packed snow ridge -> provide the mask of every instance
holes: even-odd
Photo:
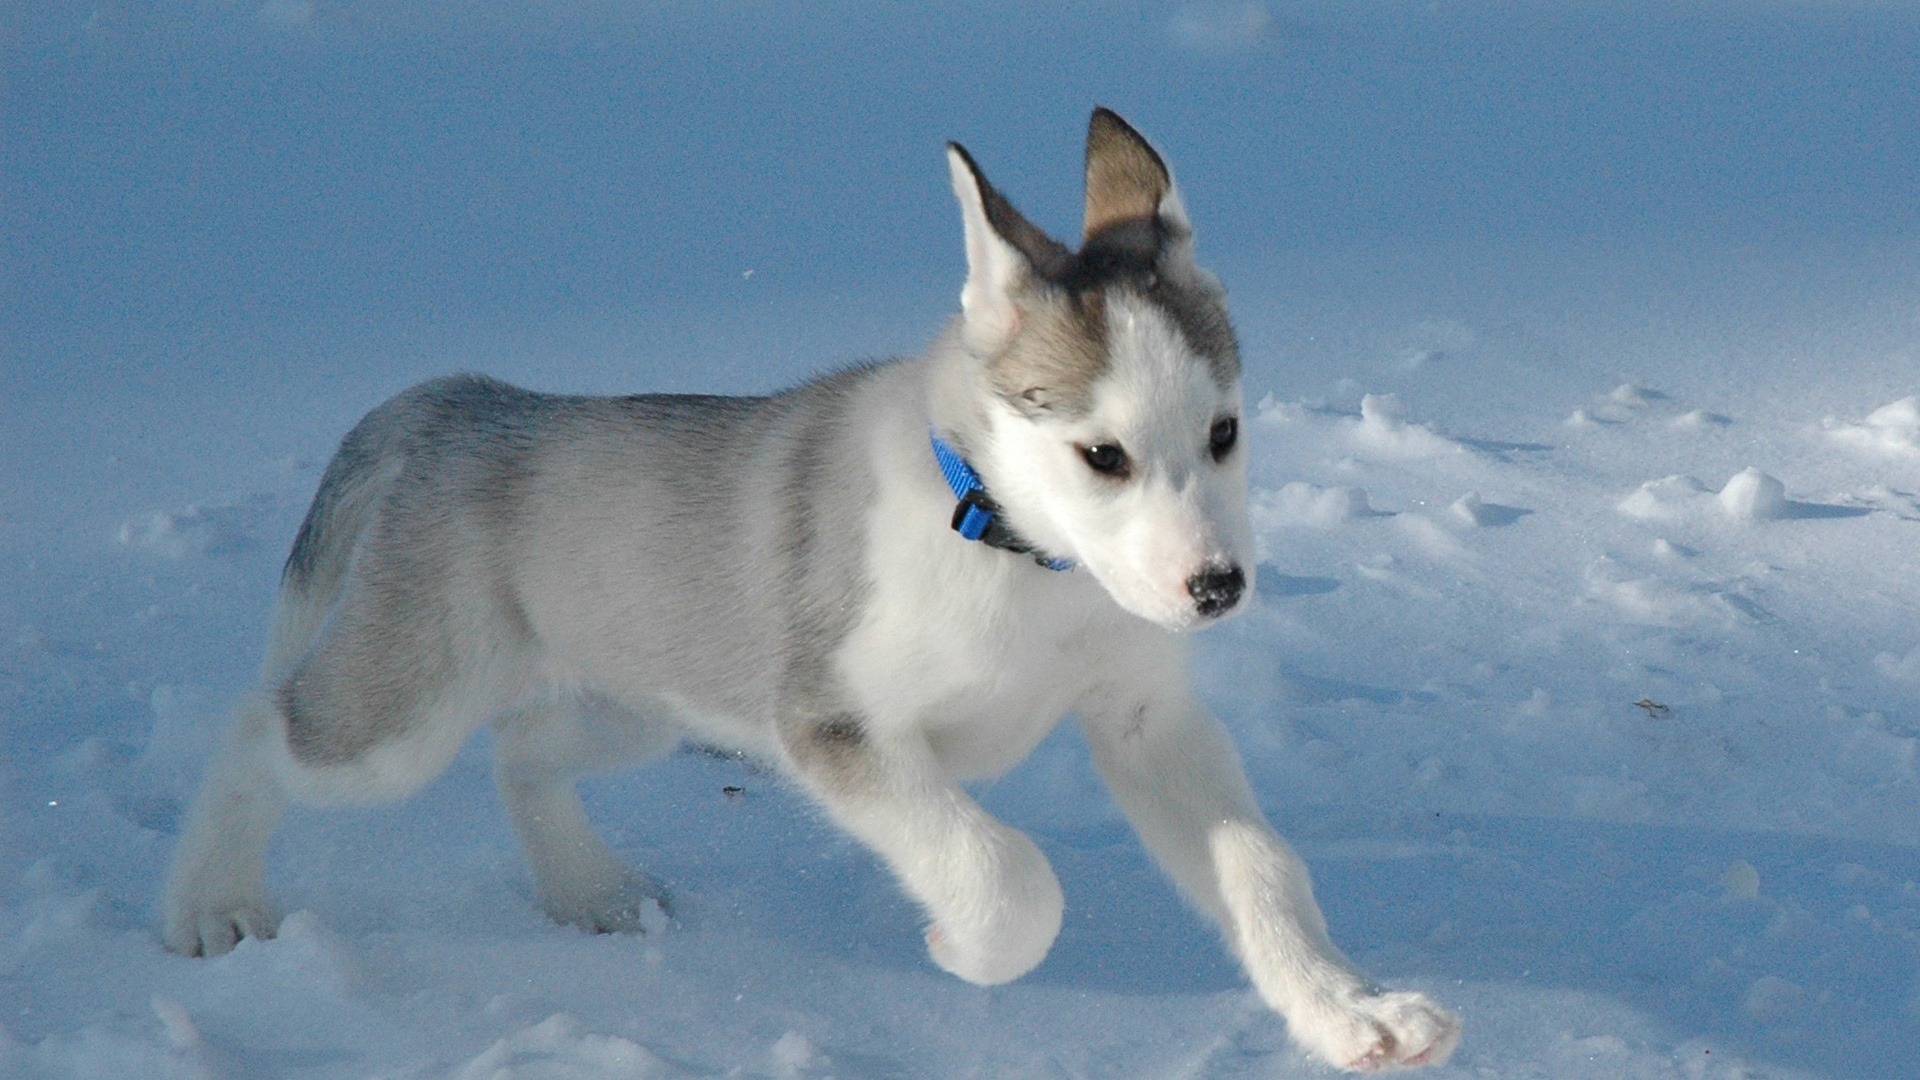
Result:
[[[1789,517],[1790,504],[1787,499],[1785,485],[1778,479],[1756,468],[1748,467],[1731,477],[1716,494],[1692,476],[1676,475],[1646,482],[1618,504],[1619,511],[1629,516],[1647,520],[1674,521],[1702,514],[1710,504],[1727,518],[1739,522],[1762,522]]]
[[[1858,424],[1827,418],[1825,426],[1835,440],[1845,445],[1889,457],[1908,458],[1920,456],[1920,396],[1909,396],[1876,409]]]

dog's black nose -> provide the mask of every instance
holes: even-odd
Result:
[[[1218,616],[1232,609],[1240,598],[1245,586],[1245,575],[1238,566],[1221,569],[1210,569],[1189,578],[1187,585],[1189,593],[1195,600],[1198,612],[1205,617]]]

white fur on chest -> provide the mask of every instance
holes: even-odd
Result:
[[[947,592],[922,579],[890,582],[878,588],[871,608],[840,650],[838,667],[861,710],[879,732],[920,730],[951,777],[967,779],[997,776],[1024,758],[1062,716],[1072,709],[1101,678],[1087,648],[1087,622],[1052,588],[1053,611],[1027,598],[1010,603],[1004,590]]]
[[[1098,644],[1124,615],[1084,571],[1055,572],[1037,567],[1028,557],[965,541],[949,528],[954,500],[939,480],[924,433],[906,419],[896,419],[873,443],[879,493],[868,526],[871,591],[865,609],[834,660],[860,711],[880,733],[919,730],[952,777],[965,779],[995,776],[1022,760],[1058,721],[1108,676],[1106,653]],[[925,455],[924,468],[902,468],[909,452]]]

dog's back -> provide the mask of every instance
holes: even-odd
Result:
[[[288,749],[300,767],[341,768],[434,724],[439,702],[457,703],[463,731],[528,693],[564,691],[667,704],[707,717],[721,741],[771,748],[764,722],[780,680],[860,592],[856,536],[873,482],[857,474],[862,455],[844,453],[852,393],[883,369],[857,368],[772,398],[658,394],[609,398],[545,396],[472,374],[439,379],[409,389],[372,411],[345,439],[326,472],[288,560],[265,679],[285,714]]]

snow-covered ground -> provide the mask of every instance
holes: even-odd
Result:
[[[257,659],[278,566],[333,443],[367,407],[423,376],[470,368],[551,390],[767,390],[845,360],[917,349],[954,306],[961,255],[938,145],[956,136],[1042,225],[1072,231],[1080,124],[1095,100],[1118,107],[1167,149],[1243,332],[1262,568],[1255,610],[1199,638],[1204,693],[1234,729],[1265,807],[1309,859],[1336,938],[1378,977],[1429,991],[1462,1011],[1468,1035],[1443,1077],[1905,1077],[1920,1059],[1920,43],[1920,18],[1879,5],[1235,5],[914,12],[840,4],[797,24],[752,7],[273,3],[26,7],[9,16],[0,385],[0,1077],[1272,1077],[1317,1075],[1133,841],[1068,731],[979,795],[1048,851],[1069,898],[1067,926],[1047,963],[1018,984],[979,990],[939,973],[922,955],[917,913],[873,862],[770,775],[697,753],[585,784],[590,810],[620,851],[673,886],[679,924],[649,937],[587,936],[546,922],[492,790],[484,735],[420,796],[396,807],[292,813],[268,868],[283,933],[208,962],[164,954],[152,930],[155,893],[200,768]]]

